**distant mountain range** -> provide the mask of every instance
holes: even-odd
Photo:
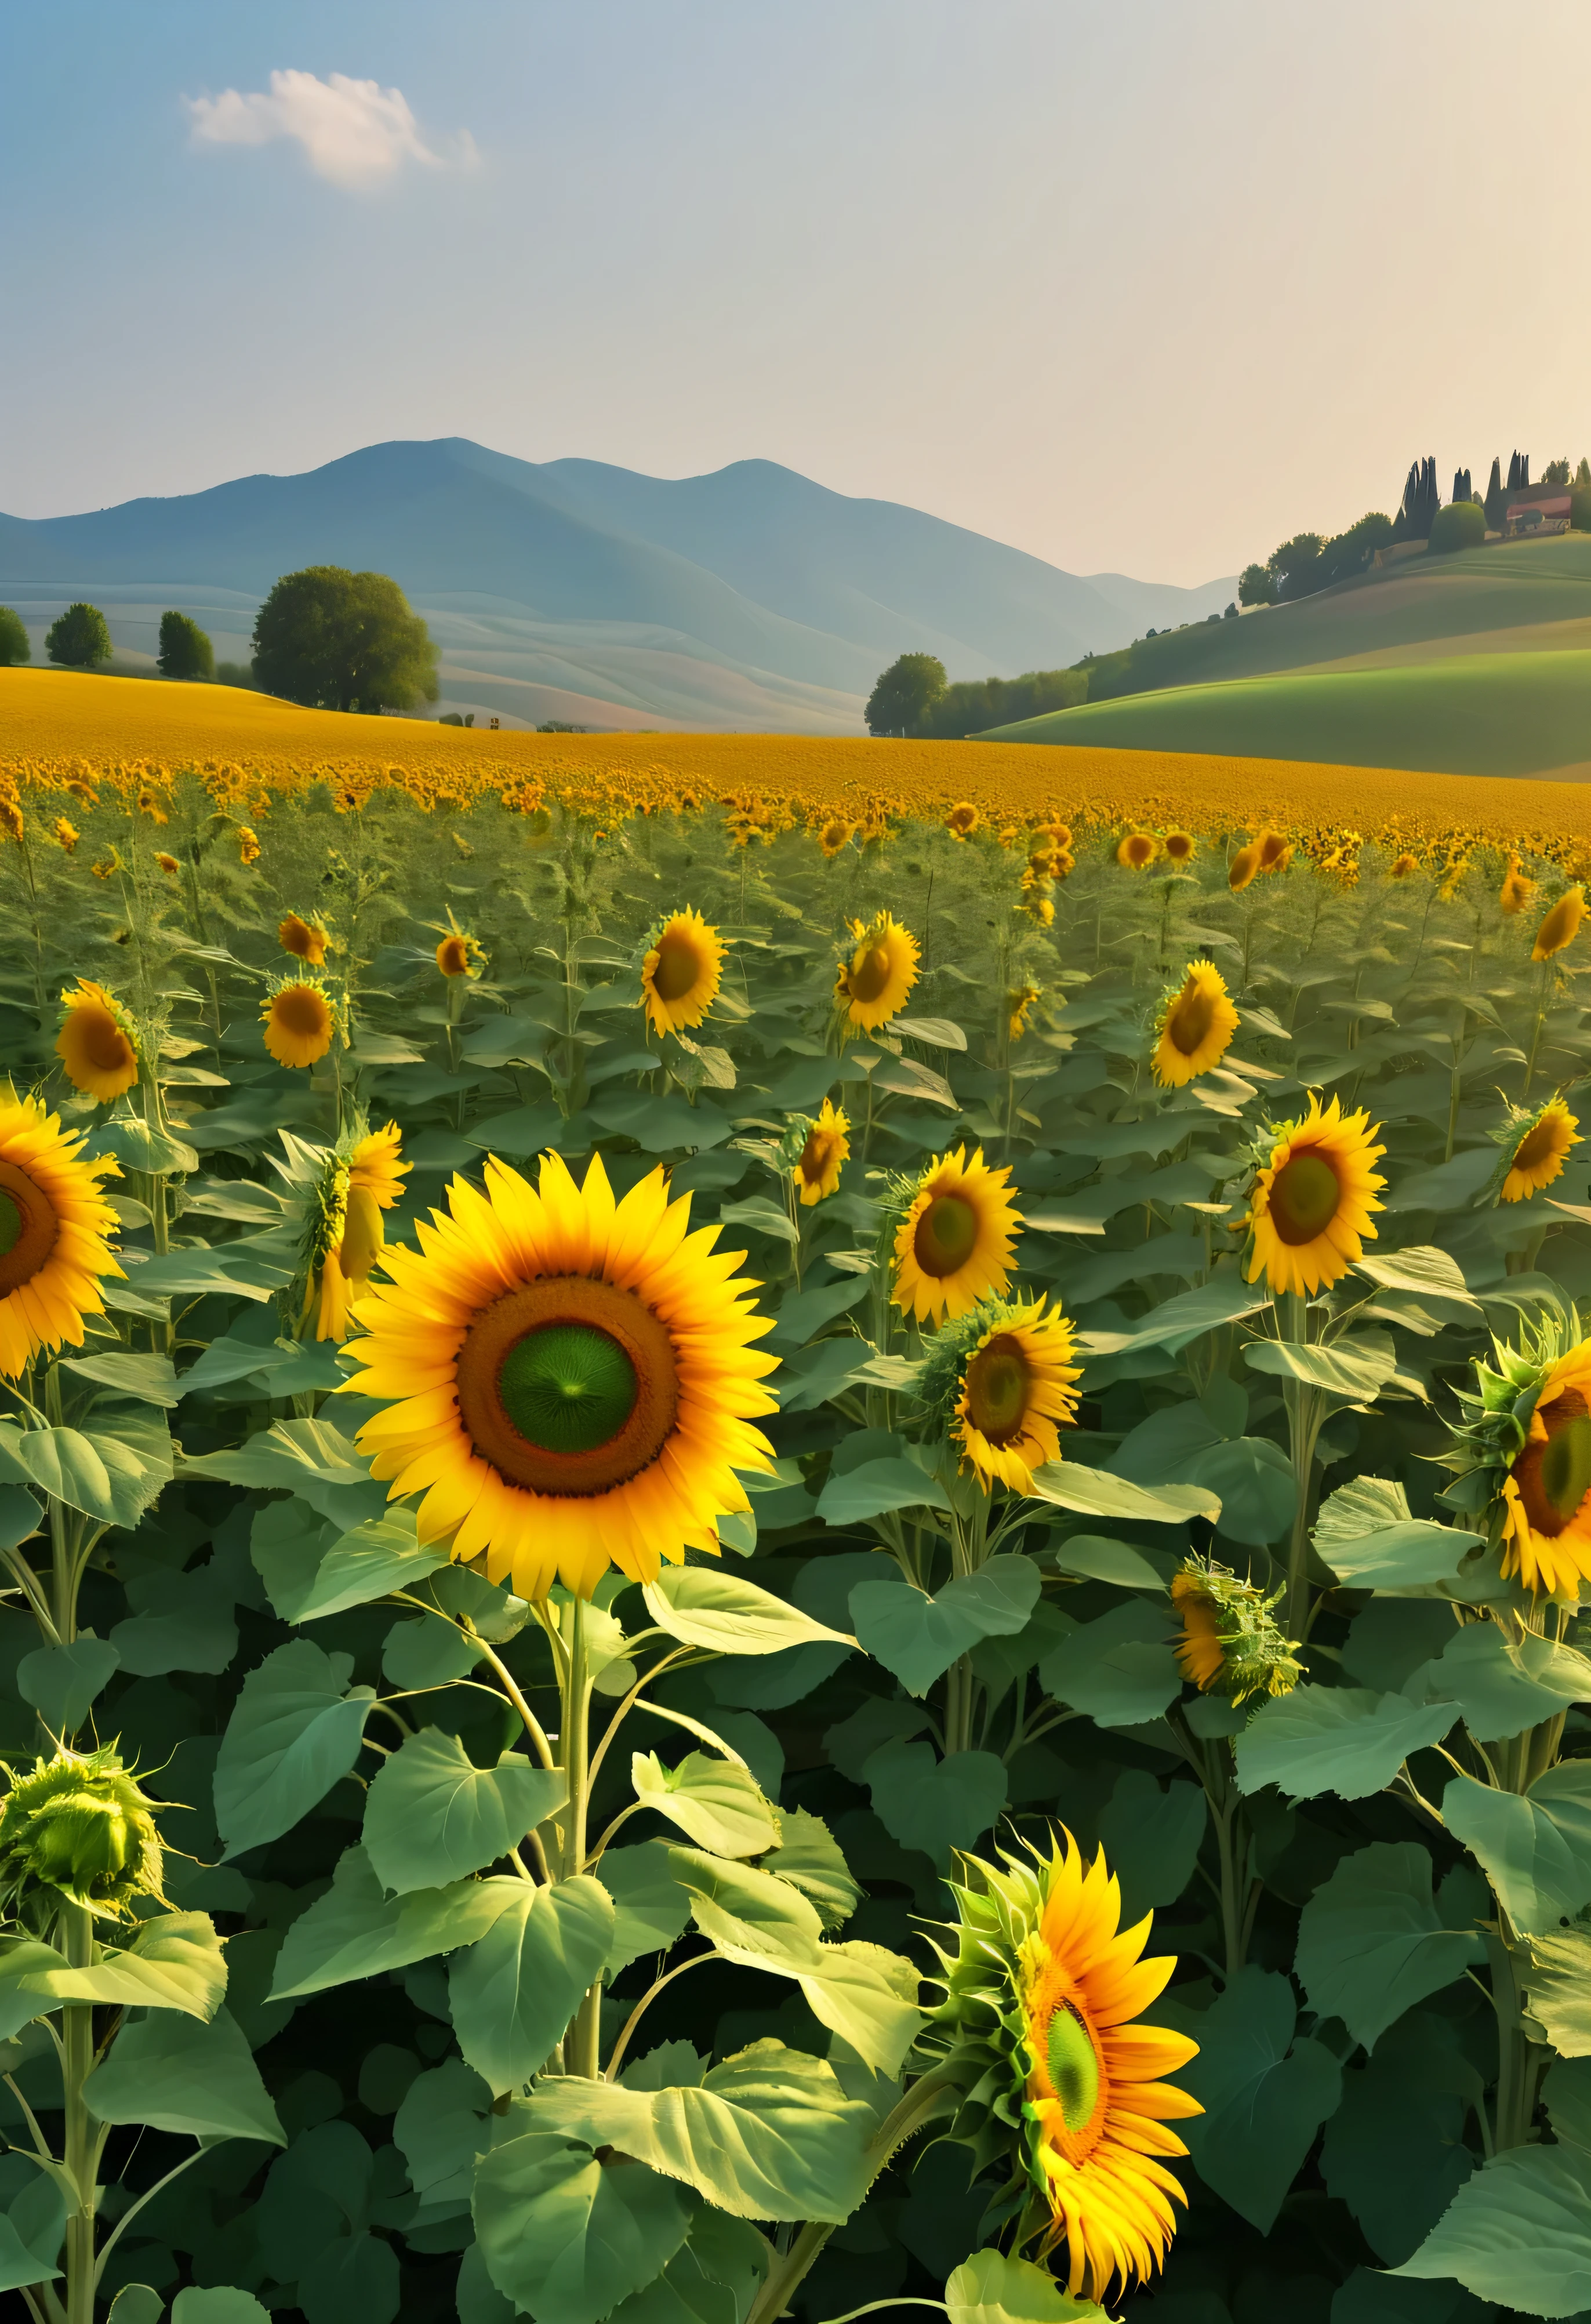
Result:
[[[861,707],[879,670],[906,650],[938,653],[952,679],[1053,667],[1222,610],[1236,590],[1230,576],[1190,589],[1107,574],[1085,577],[898,503],[840,495],[775,463],[748,459],[704,476],[666,481],[581,458],[532,465],[456,438],[374,445],[299,476],[249,476],[197,493],[40,521],[0,517],[0,601],[16,606],[36,638],[72,597],[89,595],[106,612],[123,667],[151,661],[161,610],[176,605],[211,632],[219,659],[245,659],[256,605],[279,574],[317,562],[383,570],[397,578],[442,646],[442,703],[519,726],[559,717],[601,728],[695,727],[845,733],[861,731]]]

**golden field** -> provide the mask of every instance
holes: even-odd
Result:
[[[1032,824],[1054,816],[1083,826],[1169,825],[1229,831],[1271,822],[1288,828],[1349,828],[1365,838],[1409,843],[1460,831],[1477,840],[1559,853],[1567,844],[1591,841],[1591,791],[1580,785],[1248,758],[1086,748],[1051,752],[1031,745],[718,733],[551,735],[469,730],[396,717],[378,720],[297,706],[244,690],[55,671],[0,668],[0,779],[12,792],[56,790],[81,774],[133,783],[191,770],[230,796],[326,782],[349,806],[390,785],[428,803],[462,805],[483,790],[527,806],[543,794],[602,815],[731,803],[800,823],[829,815],[936,818],[956,801],[970,800],[990,820]]]

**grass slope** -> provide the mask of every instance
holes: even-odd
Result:
[[[995,730],[979,740],[1322,761],[1389,769],[1443,769],[1457,774],[1515,777],[1559,770],[1579,773],[1591,752],[1591,650],[1450,656],[1416,666],[1320,674],[1308,671],[1156,691],[1052,714]]]

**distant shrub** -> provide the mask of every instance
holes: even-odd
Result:
[[[174,609],[163,612],[160,625],[157,666],[162,678],[189,682],[213,680],[216,672],[211,639],[191,618]]]
[[[1439,509],[1432,523],[1429,544],[1430,551],[1434,554],[1448,554],[1477,547],[1483,543],[1487,528],[1485,507],[1471,501],[1451,503]]]
[[[251,664],[223,659],[215,666],[215,679],[220,685],[250,690],[257,690],[257,683]]]
[[[0,605],[0,667],[25,662],[31,659],[31,647],[26,630],[19,614],[11,607]]]
[[[101,610],[88,604],[78,601],[53,622],[46,635],[46,649],[49,659],[62,667],[85,669],[109,659],[113,650],[107,624]]]

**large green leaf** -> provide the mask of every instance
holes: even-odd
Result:
[[[362,1848],[352,1848],[340,1858],[331,1887],[291,1924],[277,1959],[271,1997],[284,2000],[417,1962],[475,1942],[510,1905],[518,1883],[506,1880],[464,1880],[442,1889],[389,1898]]]
[[[120,1651],[107,1641],[82,1635],[69,1643],[41,1646],[21,1658],[16,1666],[16,1684],[23,1700],[33,1705],[53,1735],[64,1737],[73,1734],[120,1665]]]
[[[668,2177],[686,2182],[722,2209],[744,2219],[845,2219],[861,2200],[870,2177],[865,2144],[876,2124],[867,2103],[848,2098],[830,2064],[767,2039],[713,2066],[699,2085],[642,2090],[617,2084],[546,2077],[524,2108],[536,2124],[596,2146],[612,2145]]]
[[[1206,1486],[1219,1498],[1219,1531],[1224,1536],[1252,1547],[1264,1547],[1280,1539],[1291,1527],[1297,1505],[1297,1487],[1291,1464],[1283,1450],[1267,1439],[1243,1436],[1200,1450],[1190,1458],[1182,1472],[1189,1484]]]
[[[171,1360],[164,1355],[115,1351],[62,1358],[63,1366],[78,1376],[135,1399],[170,1409],[179,1401],[181,1392]]]
[[[1412,1518],[1404,1488],[1394,1480],[1361,1476],[1335,1490],[1323,1503],[1313,1531],[1315,1547],[1327,1565],[1346,1584],[1381,1590],[1423,1589],[1455,1579],[1464,1556],[1484,1545],[1483,1536],[1456,1527]]]
[[[218,1936],[207,1914],[190,1912],[161,1914],[140,1923],[131,1946],[102,1949],[93,1965],[76,1969],[66,1967],[35,1972],[27,1980],[34,1991],[48,1992],[55,2001],[88,2001],[97,2005],[177,2011],[207,2022],[215,2016],[227,1987],[227,1970]]]
[[[386,1511],[387,1487],[371,1480],[368,1462],[347,1435],[326,1420],[306,1418],[280,1421],[240,1446],[184,1460],[184,1473],[213,1477],[244,1488],[290,1490],[308,1502],[319,1514],[349,1529]]]
[[[1384,2029],[1413,2005],[1448,1985],[1485,1957],[1483,1938],[1473,1926],[1449,1924],[1433,1894],[1430,1854],[1416,1842],[1376,1843],[1346,1858],[1307,1903],[1300,1924],[1296,1969],[1312,2006],[1322,2015],[1341,2017],[1355,2041],[1372,2050]]]
[[[1202,2116],[1179,2126],[1201,2178],[1263,2234],[1270,2232],[1290,2186],[1322,2122],[1335,2111],[1340,2094],[1340,2068],[1329,2050],[1313,2038],[1294,2039],[1298,2005],[1287,1978],[1249,1965],[1230,1979],[1212,2008],[1187,2023],[1200,2044],[1199,2054],[1178,2076],[1206,2109]]]
[[[1578,2315],[1591,2307],[1591,2156],[1574,2145],[1524,2145],[1486,2160],[1458,2190],[1448,2209],[1415,2254],[1392,2273],[1400,2276],[1424,2279],[1455,2278],[1477,2297],[1513,2310],[1553,2319]]]
[[[850,1871],[842,1851],[823,1821],[805,1809],[781,1810],[779,1843],[763,1867],[799,1889],[815,1906],[825,1930],[837,1927],[850,1918],[860,1900],[861,1891]]]
[[[450,2058],[416,2078],[397,2109],[393,2125],[393,2141],[403,2155],[409,2181],[420,2201],[421,2216],[451,2217],[468,2208],[476,2159],[491,2144],[492,2094],[479,2075],[459,2060]]]
[[[1495,1622],[1484,1618],[1457,1630],[1439,1655],[1411,1677],[1403,1690],[1412,1697],[1445,1698],[1456,1702],[1471,1734],[1484,1742],[1512,1737],[1561,1712],[1570,1702],[1591,1700],[1591,1661],[1573,1648],[1528,1633],[1517,1646],[1507,1640]]]
[[[64,1958],[54,1947],[37,1940],[14,1936],[0,1940],[0,2042],[8,2042],[23,2026],[59,2006],[47,1985],[36,1982],[65,1969]]]
[[[1235,1747],[1240,1788],[1252,1794],[1273,1784],[1296,1801],[1330,1792],[1350,1801],[1367,1796],[1391,1784],[1409,1754],[1439,1741],[1456,1722],[1457,1706],[1448,1702],[1420,1705],[1401,1695],[1379,1695],[1368,1690],[1305,1684],[1261,1707]]]
[[[941,1871],[948,1870],[953,1850],[971,1848],[994,1827],[1007,1802],[1007,1772],[1003,1761],[994,1753],[979,1750],[955,1752],[941,1759],[930,1745],[896,1738],[887,1741],[866,1759],[862,1771],[877,1816],[901,1846],[923,1851]]]
[[[855,1643],[847,1634],[830,1628],[781,1600],[735,1575],[707,1567],[665,1567],[643,1592],[653,1620],[670,1635],[686,1644],[722,1655],[758,1655],[777,1654],[792,1646],[816,1643],[851,1646]]]
[[[1515,1957],[1516,1973],[1522,1989],[1524,2015],[1560,2055],[1571,2058],[1591,2057],[1591,1928],[1577,1925],[1533,1936]]]
[[[144,2123],[157,2129],[206,2138],[248,2138],[285,2145],[286,2137],[241,2030],[224,2009],[208,2024],[161,2011],[130,2020],[117,2037],[106,2061],[93,2070],[85,2086],[85,2101],[100,2121],[112,2124]]]
[[[1123,1898],[1122,1925],[1133,1925],[1146,1911],[1175,1903],[1191,1880],[1209,1821],[1206,1795],[1200,1784],[1174,1781],[1163,1790],[1155,1777],[1144,1768],[1129,1768],[1123,1772],[1099,1819],[1099,1836],[1110,1868],[1121,1884]]]
[[[0,2291],[10,2291],[59,2280],[61,2273],[54,2261],[60,2254],[66,2222],[64,2190],[55,2177],[36,2171],[0,2214]]]
[[[134,1528],[172,1475],[172,1447],[167,1430],[139,1407],[132,1406],[114,1416],[107,1408],[92,1432],[62,1427],[22,1428],[11,1421],[0,1422],[0,1478],[30,1485],[104,1525]]]
[[[1105,1470],[1087,1467],[1082,1462],[1062,1460],[1042,1465],[1032,1472],[1032,1493],[1040,1499],[1075,1513],[1127,1522],[1183,1524],[1197,1516],[1216,1522],[1222,1512],[1219,1495],[1205,1485],[1169,1483],[1150,1489]]]
[[[643,1954],[666,1952],[683,1932],[690,1917],[690,1898],[673,1871],[669,1843],[656,1840],[634,1846],[608,1848],[598,1864],[596,1876],[615,1903],[615,1920],[605,1966],[610,1979]]]
[[[846,1472],[832,1475],[818,1499],[817,1513],[828,1526],[851,1526],[900,1508],[925,1506],[943,1510],[951,1506],[943,1488],[927,1471],[902,1454],[867,1462]]]
[[[544,2065],[588,1989],[602,1975],[612,1936],[615,1914],[611,1897],[595,1877],[577,1877],[548,1887],[520,1881],[501,1884],[514,1891],[491,1928],[451,1961],[448,1989],[452,2019],[463,2056],[497,2096],[529,2080]]]
[[[1398,1368],[1395,1354],[1345,1342],[1328,1348],[1260,1338],[1245,1345],[1245,1364],[1252,1370],[1295,1379],[1330,1395],[1354,1402],[1372,1403]]]
[[[418,1542],[414,1510],[403,1508],[370,1519],[345,1533],[334,1533],[295,1609],[278,1608],[286,1618],[300,1622],[322,1618],[400,1590],[410,1591],[425,1577],[448,1563],[446,1549]]]
[[[1126,1333],[1095,1332],[1084,1335],[1079,1342],[1086,1354],[1120,1355],[1155,1346],[1173,1354],[1210,1332],[1270,1306],[1270,1292],[1245,1284],[1235,1268],[1225,1268],[1208,1284],[1163,1303]]]
[[[1568,1760],[1543,1773],[1524,1794],[1498,1791],[1461,1774],[1449,1782],[1442,1796],[1442,1812],[1448,1830],[1477,1859],[1515,1928],[1529,1934],[1549,1931],[1591,1903],[1591,1763]]]
[[[959,2264],[946,2282],[944,2303],[951,2324],[1102,2324],[1107,2312],[1090,2302],[1065,2292],[1048,2271],[1029,2261],[1007,2255],[997,2250],[984,2250]]]
[[[1345,2073],[1342,2101],[1326,2130],[1320,2165],[1329,2191],[1350,2209],[1379,2258],[1392,2265],[1412,2255],[1473,2170],[1476,2160],[1464,2144],[1466,2118],[1483,2093],[1482,2079],[1462,2052],[1458,2026],[1432,2012],[1415,2009],[1387,2029],[1367,2065]]]
[[[1044,1655],[1038,1668],[1044,1689],[1058,1702],[1084,1713],[1104,1727],[1133,1727],[1157,1718],[1181,1692],[1182,1680],[1172,1644],[1168,1611],[1164,1605],[1136,1599],[1118,1605],[1097,1619],[1076,1628]]]
[[[547,2126],[537,2099],[516,2103],[501,2126],[507,2135],[483,2157],[474,2177],[474,2216],[480,2249],[492,2281],[516,2306],[534,2314],[538,2324],[601,2324],[627,2295],[653,2282],[686,2238],[692,2210],[671,2181],[635,2163],[597,2160],[596,2141],[574,2142],[559,2128]]]
[[[744,1857],[760,1855],[777,1841],[777,1818],[750,1774],[743,1767],[693,1751],[670,1770],[653,1754],[633,1754],[630,1776],[638,1798],[676,1824],[694,1844],[720,1856]]]
[[[383,1764],[368,1791],[362,1841],[382,1886],[400,1895],[444,1886],[502,1858],[561,1805],[568,1794],[562,1772],[549,1772],[512,1753],[504,1753],[493,1768],[475,1767],[456,1736],[429,1727],[409,1736]]]
[[[308,1639],[295,1639],[278,1648],[245,1679],[218,1754],[215,1782],[216,1809],[225,1852],[232,1856],[278,1837],[301,1819],[356,1762],[373,1690],[368,1686],[348,1687],[354,1658],[343,1654],[329,1656]]]
[[[958,1657],[986,1636],[1016,1636],[1025,1626],[1043,1587],[1037,1567],[1025,1556],[997,1556],[974,1572],[952,1577],[934,1596],[894,1582],[864,1582],[851,1590],[850,1603],[860,1645],[920,1698]]]

